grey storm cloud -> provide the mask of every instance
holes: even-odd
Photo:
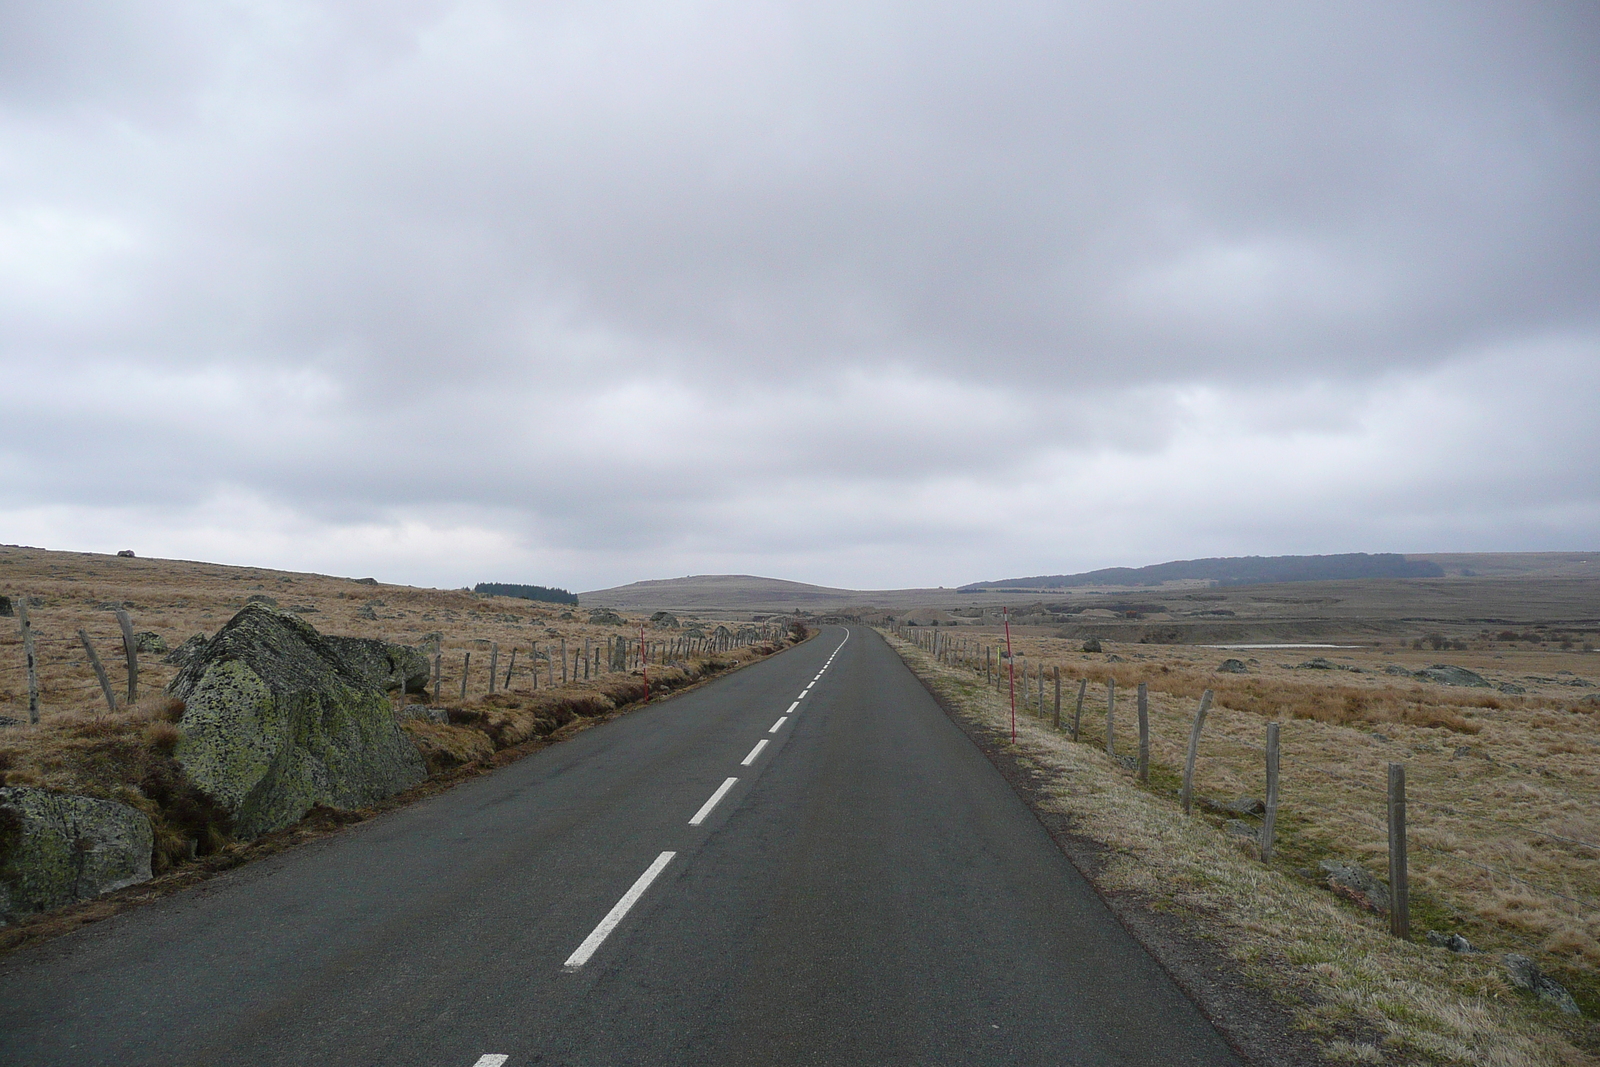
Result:
[[[15,397],[0,457],[0,525],[40,544],[187,554],[458,583],[494,573],[587,586],[696,570],[757,570],[837,584],[890,585],[1236,552],[1588,547],[1600,531],[1592,417],[1600,358],[1600,10],[1588,4],[505,4],[419,3],[0,3],[0,360]]]

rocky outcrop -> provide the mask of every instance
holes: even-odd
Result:
[[[353,809],[422,782],[426,774],[421,757],[397,725],[386,695],[361,666],[348,664],[336,644],[298,616],[255,604],[240,611],[179,673],[168,690],[186,703],[179,725],[183,733],[174,753],[190,780],[232,815],[236,835],[246,840],[294,823],[315,804]]]
[[[1481,688],[1491,688],[1491,684],[1481,676],[1462,667],[1444,664],[1437,664],[1412,673],[1412,677],[1450,686]]]
[[[592,625],[608,625],[619,626],[627,624],[627,620],[615,612],[608,609],[591,610],[588,622]]]
[[[1248,673],[1248,667],[1242,660],[1235,658],[1229,658],[1224,660],[1216,669],[1216,673],[1244,674]]]
[[[28,787],[0,787],[0,921],[4,922],[90,898],[151,879],[153,831],[149,818],[134,808],[116,802]]]
[[[650,622],[654,628],[663,629],[680,629],[680,620],[670,612],[663,610],[653,613],[650,617]]]
[[[325,636],[324,640],[330,645],[345,665],[363,677],[369,684],[386,691],[398,689],[403,677],[407,692],[420,692],[428,686],[431,676],[431,665],[426,656],[418,649],[368,638]]]

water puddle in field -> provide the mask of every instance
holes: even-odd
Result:
[[[1245,644],[1217,644],[1205,645],[1200,647],[1228,650],[1265,650],[1288,649],[1357,649],[1369,647],[1365,645],[1357,645],[1314,643],[1249,643]]]

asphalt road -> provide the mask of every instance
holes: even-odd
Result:
[[[1235,1064],[1221,1037],[1112,917],[1011,789],[874,632],[830,626],[818,639],[687,694],[611,722],[439,796],[0,961],[0,1063],[425,1067],[728,1064]]]

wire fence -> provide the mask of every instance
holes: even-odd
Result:
[[[1056,669],[1047,678],[1045,665],[1019,665],[1000,648],[946,635],[933,628],[892,625],[888,630],[939,664],[978,676],[988,688],[1010,693],[1018,709],[1048,720],[1053,729],[1079,733],[1074,739],[1117,756],[1111,733],[1118,702],[1126,700],[1127,689],[1098,683],[1098,708],[1090,705],[1087,698],[1093,680]],[[1580,918],[1600,918],[1600,902],[1541,882],[1524,871],[1513,871],[1416,838],[1428,831],[1453,832],[1445,818],[1487,823],[1514,832],[1600,853],[1600,844],[1491,815],[1401,794],[1400,842],[1394,842],[1395,827],[1355,811],[1319,803],[1299,791],[1290,791],[1293,809],[1360,828],[1394,847],[1465,867],[1581,909]],[[1308,761],[1279,759],[1279,773],[1292,783],[1299,776],[1314,776],[1334,782],[1374,806],[1383,805],[1393,820],[1395,797],[1386,783],[1345,773]],[[1205,734],[1201,729],[1203,711],[1192,726],[1198,750],[1187,757],[1192,765],[1197,759],[1230,760],[1242,752],[1268,757],[1268,747],[1224,734]],[[1147,720],[1140,725],[1140,754],[1137,760],[1117,757],[1122,766],[1146,768],[1153,724]],[[1212,809],[1262,824],[1262,832],[1271,821],[1258,812],[1221,805]],[[1164,744],[1180,750],[1191,741],[1166,738]],[[1426,814],[1420,821],[1403,814],[1407,806]],[[1185,792],[1191,789],[1193,766],[1184,774]],[[1274,797],[1275,816],[1289,807]],[[1262,841],[1264,855],[1270,855],[1271,841]]]

